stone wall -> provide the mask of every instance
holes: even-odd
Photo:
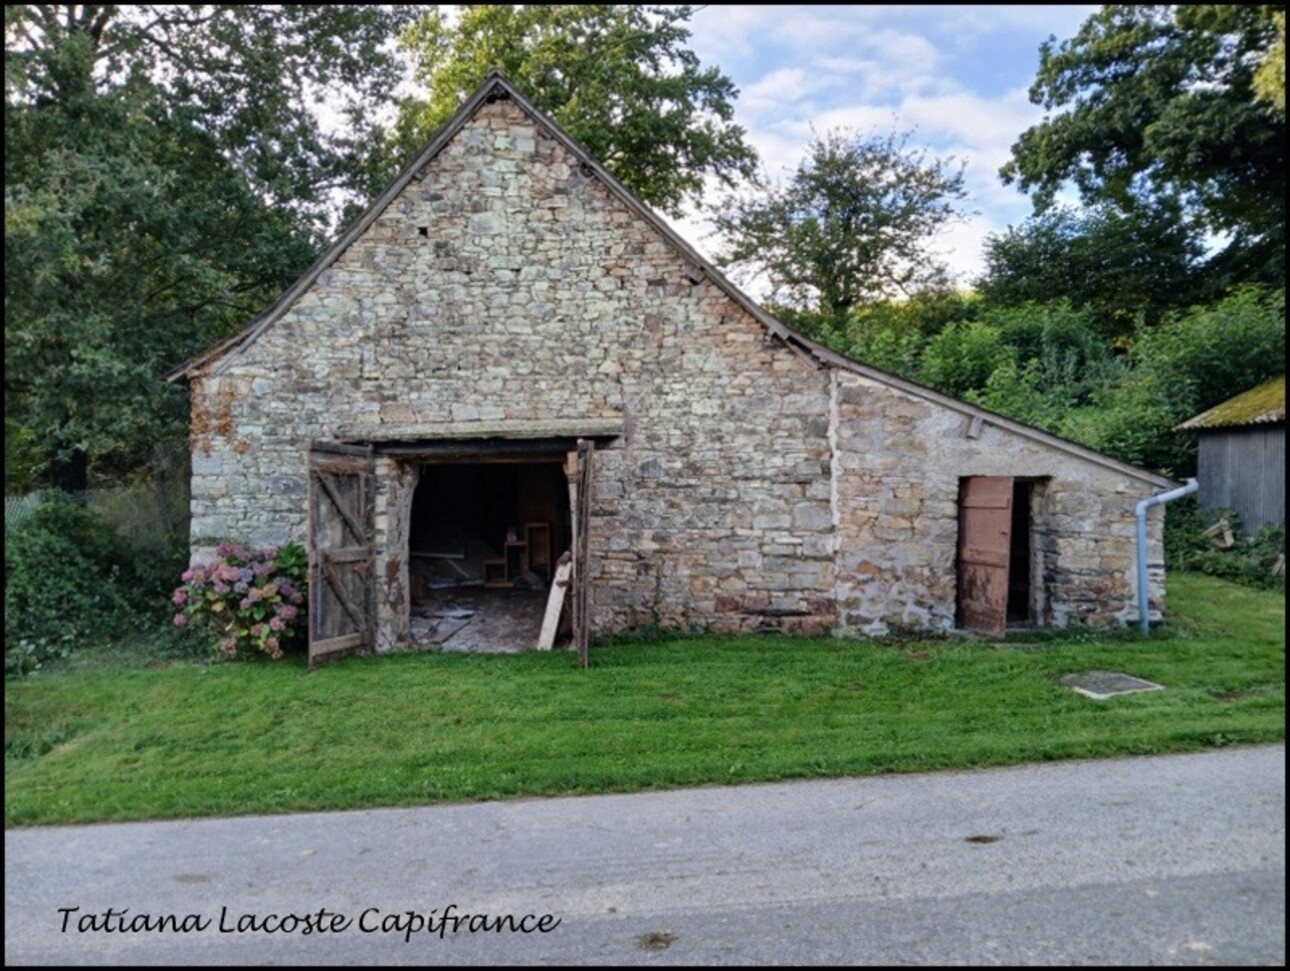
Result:
[[[798,632],[836,628],[878,631],[897,623],[949,627],[954,621],[958,481],[961,476],[993,474],[1045,477],[1035,492],[1036,576],[1042,575],[1043,621],[1119,622],[1132,617],[1132,511],[1146,484],[988,423],[979,439],[964,437],[962,413],[854,374],[822,367],[778,340],[546,130],[507,99],[486,104],[282,316],[246,347],[217,360],[192,382],[193,548],[200,560],[224,537],[271,545],[306,539],[305,459],[310,439],[388,437],[399,428],[473,422],[617,419],[627,431],[596,456],[591,527],[592,628],[596,632],[652,625],[737,631],[771,627]],[[413,460],[379,457],[376,501],[378,646],[389,649],[406,635],[408,514],[419,470]],[[1153,527],[1153,561],[1160,559],[1158,518]]]
[[[385,428],[453,421],[623,418],[628,433],[597,455],[592,527],[593,628],[705,625],[736,631],[766,624],[819,630],[835,623],[828,434],[829,375],[780,343],[599,180],[535,121],[504,99],[484,106],[294,306],[246,349],[193,383],[193,537],[197,558],[226,535],[264,544],[305,539],[305,443],[345,427]],[[399,517],[414,471],[404,467],[378,491],[378,577],[383,585],[406,575]],[[376,591],[387,642],[398,635],[388,587]],[[381,460],[386,479],[403,463]]]
[[[834,370],[835,500],[839,549],[836,592],[841,628],[879,633],[897,625],[951,629],[955,623],[959,482],[967,476],[1008,476],[1034,479],[1031,513],[1034,554],[1031,573],[1042,625],[1061,627],[1074,623],[1103,626],[1137,619],[1135,559],[1135,504],[1157,490],[1136,479],[987,422],[974,431],[967,415],[854,374]],[[1162,508],[1154,507],[1149,518],[1150,597],[1156,617],[1164,596]]]

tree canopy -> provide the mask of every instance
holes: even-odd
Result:
[[[29,5],[6,8],[5,198],[5,398],[7,422],[43,443],[52,482],[72,490],[84,488],[91,465],[103,472],[136,468],[154,441],[183,434],[183,394],[162,381],[169,368],[249,322],[308,264],[337,206],[332,192],[367,193],[375,175],[363,143],[373,129],[364,111],[398,78],[392,57],[381,50],[399,21],[395,11],[363,8]],[[351,105],[327,125],[309,106],[324,91]]]
[[[1004,180],[1030,192],[1040,212],[1050,207],[1062,186],[1072,182],[1087,203],[1113,205],[1132,212],[1134,200],[1146,195],[1177,199],[1194,235],[1225,235],[1228,247],[1215,264],[1234,282],[1253,279],[1279,285],[1284,279],[1284,214],[1286,166],[1284,110],[1257,96],[1254,78],[1263,64],[1275,71],[1276,8],[1262,5],[1107,5],[1087,20],[1073,39],[1045,42],[1031,100],[1051,113],[1022,134],[1013,147],[1013,158],[1000,171]]]
[[[413,15],[410,7],[347,5],[64,5],[6,6],[6,110],[70,110],[87,96],[129,89],[165,106],[171,121],[204,136],[246,179],[252,190],[272,204],[289,206],[310,219],[314,228],[325,228],[336,190],[361,199],[371,195],[389,177],[386,161],[372,156],[382,134],[374,109],[386,101],[402,76],[399,61],[388,49],[390,39]],[[316,108],[325,100],[328,106],[327,119]]]
[[[994,306],[1009,306],[1066,298],[1075,306],[1090,309],[1096,316],[1101,334],[1112,339],[1130,336],[1139,325],[1156,326],[1167,312],[1188,306],[1207,294],[1200,241],[1187,228],[1176,203],[1170,199],[1143,202],[1130,213],[1108,204],[1085,210],[1066,206],[1051,208],[1000,234],[988,236],[985,242],[986,273],[978,283],[979,292]]]
[[[754,173],[756,155],[733,120],[734,83],[715,67],[703,67],[688,45],[691,6],[555,5],[464,5],[454,20],[436,8],[403,33],[403,45],[413,58],[413,77],[426,93],[403,101],[397,133],[405,154],[423,145],[495,68],[501,68],[535,105],[550,115],[643,200],[675,216],[686,203],[698,203],[707,177],[729,185]]]
[[[1286,41],[1285,10],[1281,9],[1273,11],[1272,16],[1276,32],[1276,40],[1256,72],[1254,80],[1256,96],[1271,105],[1281,116],[1284,121],[1285,114],[1285,49]]]
[[[720,261],[723,265],[764,270],[776,289],[776,297],[802,306],[815,304],[829,326],[840,327],[854,308],[870,301],[942,289],[949,278],[943,266],[928,253],[927,245],[938,231],[957,216],[956,204],[966,197],[961,166],[951,160],[929,159],[924,151],[907,149],[908,135],[864,136],[840,130],[816,136],[792,176],[783,185],[772,184],[749,196],[730,198],[713,219],[728,246]]]

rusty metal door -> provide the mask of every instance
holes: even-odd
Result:
[[[589,613],[589,581],[588,574],[591,491],[593,469],[594,441],[581,439],[577,442],[576,465],[576,491],[573,569],[573,633],[580,666],[584,668],[588,667]]]
[[[982,476],[961,479],[960,494],[958,560],[958,623],[960,627],[1000,636],[1006,629],[1012,520],[1013,477]]]
[[[374,465],[372,447],[315,441],[308,456],[309,498],[309,661],[310,667],[354,653],[365,653],[373,647],[374,616],[373,575],[373,531]]]

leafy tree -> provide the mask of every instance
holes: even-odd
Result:
[[[1273,12],[1272,16],[1276,31],[1276,40],[1267,57],[1257,70],[1254,81],[1256,97],[1270,104],[1280,115],[1283,121],[1285,117],[1285,10],[1281,9]]]
[[[1229,237],[1226,249],[1215,265],[1234,280],[1262,280],[1278,286],[1284,279],[1284,214],[1286,160],[1284,114],[1255,96],[1255,72],[1268,60],[1277,36],[1273,7],[1257,5],[1108,5],[1087,20],[1074,38],[1057,44],[1055,37],[1042,45],[1039,72],[1029,96],[1051,114],[1021,135],[1000,175],[1031,194],[1039,211],[1049,208],[1061,186],[1072,181],[1087,204],[1109,204],[1132,214],[1135,200],[1150,195],[1181,201],[1191,230],[1198,238],[1209,232]]]
[[[288,211],[267,209],[210,143],[159,118],[151,121],[132,95],[119,93],[80,99],[71,115],[56,111],[16,112],[6,118],[6,132],[30,154],[5,156],[13,180],[6,183],[5,364],[6,415],[18,416],[46,447],[52,483],[73,492],[86,488],[90,459],[120,468],[138,464],[157,440],[182,433],[184,394],[161,381],[168,369],[249,321],[307,265],[315,248]]]
[[[962,167],[945,160],[929,160],[924,152],[906,149],[907,136],[863,137],[841,130],[815,137],[803,161],[785,185],[769,186],[755,196],[729,199],[713,220],[728,243],[720,262],[738,268],[764,270],[776,290],[776,297],[802,305],[817,304],[819,312],[834,330],[841,330],[851,312],[865,303],[943,289],[949,280],[945,268],[927,253],[927,242],[957,215],[954,203],[965,198]]]
[[[986,308],[979,316],[982,322],[998,329],[1003,341],[1016,350],[1018,360],[1022,365],[1038,364],[1052,371],[1067,370],[1086,374],[1096,369],[1113,351],[1098,332],[1093,314],[1087,310],[1075,307],[1065,299],[1045,302],[1033,302],[1018,306]]]
[[[389,161],[372,153],[382,140],[376,109],[386,103],[403,74],[398,58],[387,49],[390,38],[414,16],[408,6],[328,5],[65,5],[6,6],[6,114],[13,108],[70,110],[87,96],[126,88],[146,89],[166,110],[173,125],[202,133],[269,204],[289,207],[307,217],[313,229],[327,227],[337,191],[360,200],[380,188],[389,176]],[[328,122],[314,107],[327,98]]]
[[[393,12],[356,8],[30,5],[6,8],[5,200],[5,414],[35,435],[48,455],[50,481],[72,492],[85,488],[90,471],[112,475],[139,463],[156,440],[181,434],[184,423],[183,391],[163,385],[165,371],[248,322],[310,262],[334,205],[332,191],[358,193],[371,184],[372,171],[356,162],[372,132],[368,120],[345,125],[346,110],[356,117],[395,79],[393,58],[379,49],[398,22]],[[314,94],[326,89],[349,98],[333,132],[307,107]]]
[[[1149,372],[1135,372],[1118,385],[1108,386],[1093,406],[1068,414],[1060,432],[1073,440],[1120,460],[1169,475],[1181,475],[1189,464],[1194,467],[1194,447],[1190,450],[1172,430],[1180,420],[1167,403],[1157,379]]]
[[[980,321],[969,321],[950,325],[928,343],[922,357],[921,366],[921,378],[928,386],[959,398],[975,389],[984,388],[992,375],[1001,368],[1015,368],[1017,363],[1016,349],[1006,343],[999,328]]]
[[[1213,305],[1197,307],[1174,317],[1161,329],[1141,336],[1134,349],[1134,358],[1140,371],[1153,375],[1180,422],[1270,378],[1284,373],[1286,357],[1285,290],[1270,291],[1246,286]]]
[[[5,495],[21,495],[35,488],[45,467],[45,456],[35,432],[6,414],[5,423],[5,458],[4,462],[5,486]]]
[[[524,94],[562,126],[643,200],[675,216],[686,202],[698,202],[708,175],[728,185],[753,174],[757,156],[732,118],[736,87],[716,67],[702,67],[688,44],[691,6],[554,5],[464,5],[453,20],[436,8],[403,33],[403,45],[413,58],[415,80],[426,89],[426,96],[407,99],[401,107],[397,138],[405,151],[424,144],[482,82],[491,68],[500,67]]]
[[[1178,423],[1268,379],[1285,372],[1285,292],[1245,286],[1217,303],[1173,315],[1154,331],[1141,335],[1130,355],[1132,370],[1121,383],[1108,386],[1096,396],[1092,407],[1071,414],[1063,428],[1070,437],[1122,459],[1177,475],[1194,474],[1196,457],[1195,436],[1172,431]]]
[[[1131,213],[1106,205],[1088,211],[1065,207],[1049,209],[998,235],[988,236],[985,245],[986,273],[977,285],[981,294],[996,307],[1067,298],[1074,306],[1088,309],[1096,316],[1101,334],[1110,339],[1130,336],[1139,325],[1156,326],[1167,312],[1195,304],[1204,294],[1206,276],[1201,271],[1202,252],[1198,239],[1186,227],[1176,205],[1160,200],[1139,205]]]
[[[920,378],[921,359],[926,343],[952,325],[976,320],[983,305],[976,293],[922,294],[912,298],[864,304],[854,310],[846,323],[845,330],[834,343],[836,349],[854,359],[884,370],[916,380]]]
[[[890,373],[916,380],[920,377],[920,363],[927,338],[917,329],[899,326],[889,318],[875,317],[862,319],[849,326],[843,353],[855,360]]]
[[[1001,341],[1015,352],[991,373],[984,384],[963,393],[966,399],[1051,432],[1065,433],[1068,417],[1077,409],[1090,405],[1098,394],[1124,380],[1126,367],[1098,331],[1090,310],[1073,308],[1067,300],[984,310],[981,322],[998,330]]]

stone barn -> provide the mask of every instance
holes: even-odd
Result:
[[[879,633],[896,626],[1002,632],[1007,625],[1114,625],[1137,620],[1134,504],[1173,482],[836,354],[787,329],[745,296],[500,75],[493,74],[431,143],[324,256],[261,319],[171,376],[191,385],[192,553],[200,561],[227,538],[263,545],[302,541],[311,552],[311,652],[316,657],[424,641],[423,606],[461,597],[470,608],[435,612],[436,621],[485,610],[490,598],[545,598],[562,553],[572,553],[574,637],[646,627]],[[1161,509],[1150,520],[1151,599],[1163,604]],[[537,620],[509,635],[530,645],[537,639]]]

